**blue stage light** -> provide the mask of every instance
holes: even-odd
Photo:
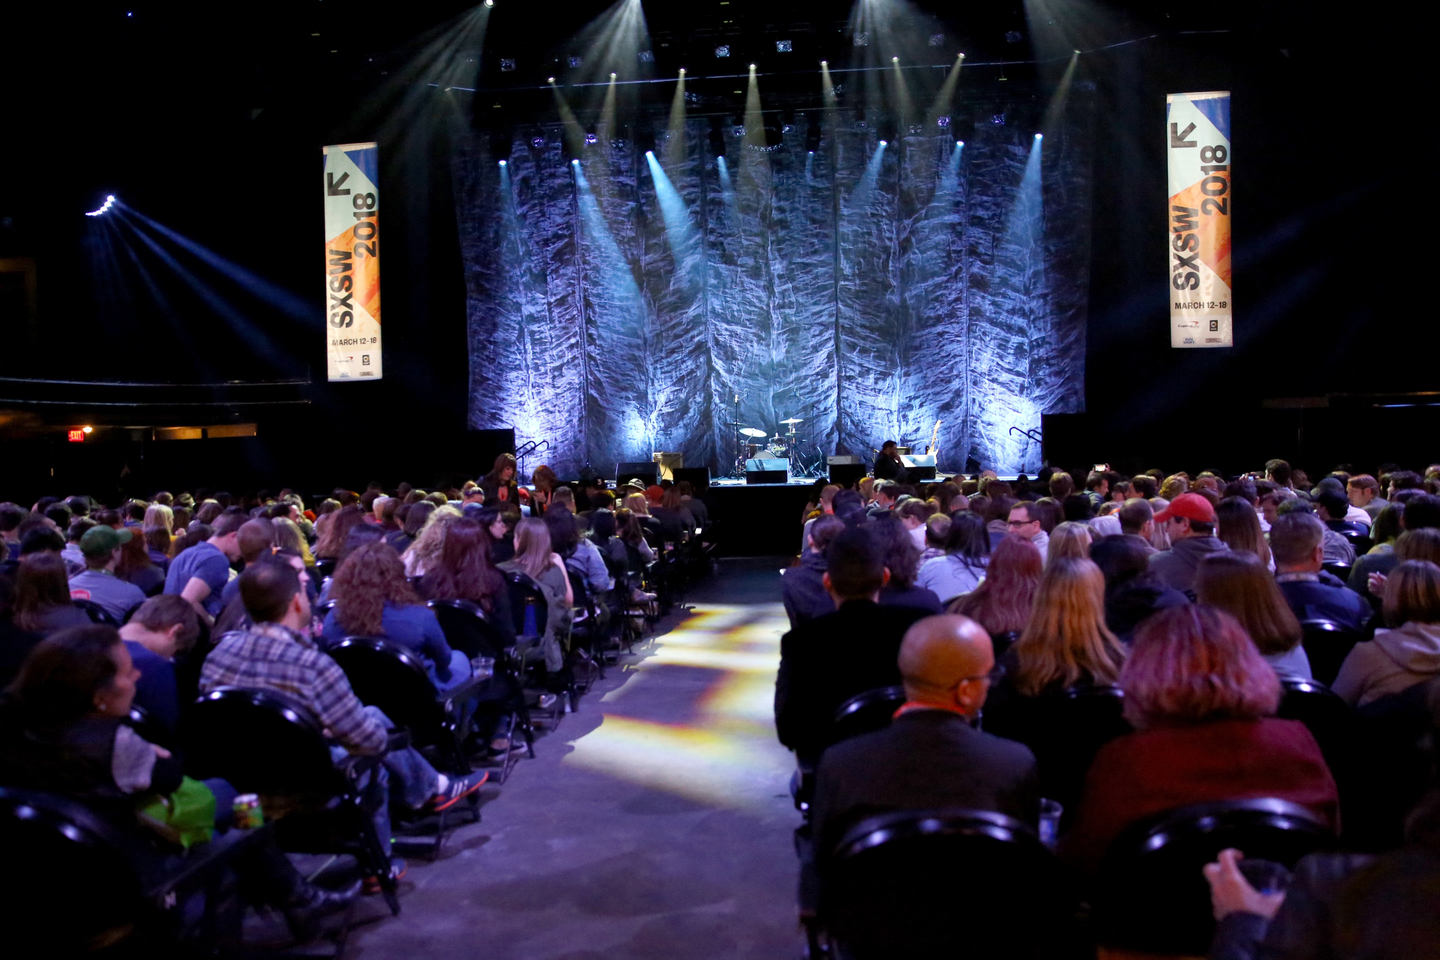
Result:
[[[1043,133],[1036,133],[1033,138],[1038,141],[1043,139]]]
[[[103,203],[97,210],[86,212],[85,215],[89,217],[96,217],[104,214],[109,211],[116,201],[114,195],[108,195]]]

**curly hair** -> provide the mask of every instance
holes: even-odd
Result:
[[[402,557],[406,572],[412,576],[420,576],[432,569],[439,563],[448,527],[462,516],[459,510],[447,505],[434,510]]]
[[[338,568],[330,588],[329,596],[336,601],[335,613],[340,626],[349,635],[379,635],[383,633],[382,618],[385,602],[401,605],[420,605],[422,601],[406,578],[404,568],[392,547],[380,541],[374,541],[354,550]]]

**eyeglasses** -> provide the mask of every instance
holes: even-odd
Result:
[[[1035,520],[1016,521],[1012,520],[1007,521],[1007,525],[1011,528],[1016,528],[1025,526],[1033,523],[1037,523],[1041,522],[1037,519]]]
[[[962,683],[979,680],[984,680],[993,684],[999,682],[1006,674],[1006,668],[1001,664],[996,664],[988,674],[962,678],[957,682],[957,686]]]

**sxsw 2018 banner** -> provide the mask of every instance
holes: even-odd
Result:
[[[1226,91],[1167,95],[1168,223],[1169,286],[1172,348],[1232,347],[1230,93]]]
[[[379,269],[378,200],[378,146],[373,142],[322,147],[325,195],[327,358],[327,374],[330,381],[364,378],[382,378]]]

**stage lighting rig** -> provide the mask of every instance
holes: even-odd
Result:
[[[655,58],[652,50],[642,50],[637,53],[637,61],[643,63],[653,63]]]
[[[793,51],[792,40],[776,40],[776,52],[781,53],[789,53]]]
[[[945,41],[945,36],[942,32],[941,34],[933,34],[929,36],[928,43],[929,47],[942,47]]]
[[[569,56],[567,60],[568,66],[571,68],[579,68],[583,63],[583,57],[579,56]]]
[[[502,58],[500,61],[500,70],[503,72],[514,72],[516,69],[516,60],[512,58]]]
[[[860,47],[869,46],[870,40],[870,35],[866,32],[855,33],[853,40],[853,46]]]
[[[714,49],[714,54],[716,58],[728,58],[731,54],[731,47],[727,44],[725,45],[717,45]]]
[[[106,199],[98,209],[84,213],[88,217],[98,217],[108,212],[116,202],[114,195],[107,195]]]

